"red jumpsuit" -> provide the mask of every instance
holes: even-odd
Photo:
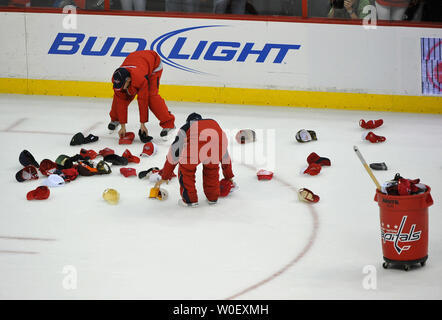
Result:
[[[131,83],[127,90],[119,89],[114,89],[114,96],[110,113],[111,121],[118,121],[121,123],[127,123],[128,106],[137,94],[140,119],[140,123],[144,123],[148,121],[148,110],[150,109],[160,122],[161,128],[174,128],[174,122],[175,118],[169,111],[164,100],[158,93],[160,80],[162,73],[162,65],[160,57],[155,51],[148,50],[136,51],[128,55],[120,67],[129,71],[131,78]]]
[[[163,180],[168,180],[172,178],[174,168],[179,163],[178,173],[178,177],[180,185],[180,193],[184,202],[189,203],[194,203],[198,202],[197,192],[195,186],[195,175],[198,164],[202,163],[203,169],[203,187],[205,195],[209,201],[216,201],[220,195],[219,176],[219,165],[221,165],[224,178],[229,179],[234,177],[232,170],[231,160],[227,150],[228,141],[226,136],[216,121],[209,119],[203,119],[198,121],[194,121],[187,123],[181,128],[169,150],[163,169],[159,172]]]

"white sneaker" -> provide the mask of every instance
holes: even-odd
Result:
[[[192,203],[188,203],[184,202],[181,198],[178,202],[179,205],[185,207],[196,207],[200,204],[198,202]]]
[[[207,201],[209,205],[213,205],[217,204],[217,200],[215,201],[211,201],[207,199]]]

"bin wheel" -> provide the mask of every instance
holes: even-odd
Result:
[[[405,271],[409,271],[409,266],[408,265],[404,265],[404,269]]]
[[[382,265],[384,269],[387,269],[389,267],[389,263],[385,262],[382,264]]]
[[[420,263],[422,267],[425,266],[426,262],[424,261]]]

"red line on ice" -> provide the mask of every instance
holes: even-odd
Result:
[[[312,230],[308,240],[302,251],[297,255],[290,261],[280,269],[275,272],[269,276],[258,282],[226,298],[226,300],[230,300],[235,299],[249,292],[254,290],[275,279],[284,273],[295,264],[301,260],[309,251],[312,247],[316,239],[319,227],[319,219],[318,215],[316,211],[312,205],[307,205],[309,209],[313,222]],[[275,180],[297,192],[298,192],[297,188],[290,184],[285,181],[277,176],[273,176]],[[256,171],[257,169],[252,166],[244,164],[240,164],[252,170]]]

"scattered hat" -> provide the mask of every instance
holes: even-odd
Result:
[[[27,200],[44,200],[48,198],[50,194],[50,191],[48,187],[46,186],[40,186],[35,189],[27,193]]]
[[[47,179],[46,179],[41,183],[45,186],[50,187],[57,187],[65,185],[65,181],[60,175],[54,174],[50,174]]]
[[[297,132],[295,137],[297,141],[301,143],[308,142],[313,140],[317,140],[317,137],[315,132],[311,130],[307,130],[303,129]]]
[[[150,189],[149,198],[155,198],[159,200],[165,200],[168,198],[168,194],[167,190],[160,188],[157,187],[157,188],[154,187]]]
[[[160,188],[158,192],[157,199],[162,200],[166,200],[168,199],[168,195],[169,195],[167,190]]]
[[[312,152],[307,158],[308,165],[309,164],[314,163],[318,164],[322,166],[331,166],[331,163],[329,159],[324,157],[321,157],[314,152]]]
[[[132,144],[133,141],[135,137],[135,134],[132,132],[126,132],[124,136],[119,139],[119,144]]]
[[[60,155],[56,158],[55,163],[60,166],[63,167],[65,166],[66,162],[70,157],[66,155],[62,154],[63,155]]]
[[[80,132],[79,132],[75,134],[71,139],[70,145],[73,146],[78,145],[85,144],[97,141],[99,140],[99,137],[92,134],[90,134],[86,137]]]
[[[138,132],[139,137],[142,142],[145,143],[152,141],[153,137],[148,135],[143,131],[141,131],[141,128]]]
[[[148,178],[150,182],[155,183],[161,180],[162,178],[159,172],[160,171],[155,171],[157,172],[152,172],[149,177],[150,178]]]
[[[238,132],[235,137],[236,141],[241,144],[246,144],[244,143],[252,142],[256,141],[256,132],[250,129],[244,129],[239,131]]]
[[[115,153],[114,150],[106,147],[106,148],[103,149],[99,151],[99,154],[103,156],[103,157],[107,157],[105,156],[113,154]]]
[[[114,205],[118,204],[120,196],[117,190],[110,188],[106,189],[105,189],[102,195],[103,199],[110,204]]]
[[[273,172],[267,170],[261,169],[257,172],[258,181],[259,180],[271,180],[273,177]]]
[[[316,203],[317,202],[320,200],[320,197],[314,194],[313,192],[306,188],[303,188],[298,191],[298,196],[299,200],[306,202]]]
[[[104,161],[112,163],[114,165],[126,165],[128,164],[128,160],[126,158],[119,156],[115,154],[111,154],[104,157]]]
[[[387,165],[383,162],[381,163],[372,163],[369,165],[371,169],[376,170],[388,170]]]
[[[157,167],[152,167],[147,170],[141,171],[139,172],[138,177],[139,179],[143,179],[145,178],[149,179],[151,174],[157,172],[158,172],[161,170]]]
[[[383,124],[383,120],[382,119],[376,120],[370,120],[366,122],[364,121],[366,120],[361,119],[359,122],[360,127],[364,128],[365,129],[374,129],[379,127]]]
[[[57,164],[54,162],[48,159],[43,159],[40,163],[39,168],[40,171],[43,175],[47,176],[53,173],[54,170],[57,169]]]
[[[23,182],[29,180],[37,180],[38,178],[38,173],[37,168],[32,165],[27,165],[29,166],[26,166],[16,173],[16,180],[19,182]]]
[[[117,90],[119,90],[123,87],[125,83],[127,78],[131,76],[129,71],[125,68],[119,68],[115,70],[112,77],[113,88]]]
[[[120,168],[120,173],[126,177],[135,176],[137,176],[136,169],[132,168]]]
[[[317,175],[320,173],[322,166],[316,163],[311,163],[307,168],[303,169],[303,172],[301,173],[312,175],[312,176]]]
[[[96,158],[99,155],[93,150],[87,150],[82,148],[80,151],[80,155],[84,158],[82,159],[87,159],[87,158],[92,160]]]
[[[202,116],[199,114],[194,112],[194,113],[189,114],[189,115],[186,120],[187,124],[188,123],[192,121],[195,121],[202,120]]]
[[[140,158],[131,154],[131,153],[127,148],[121,156],[127,159],[129,163],[140,163]]]
[[[96,168],[99,174],[110,174],[112,172],[110,167],[108,163],[103,160],[97,163]]]
[[[85,162],[78,163],[77,170],[80,176],[90,176],[98,174],[98,169],[96,168],[94,168]]]
[[[386,141],[386,138],[382,136],[379,136],[375,134],[371,131],[367,133],[364,133],[362,136],[363,141],[364,140],[367,140],[371,142],[372,143],[377,143]]]
[[[78,169],[73,168],[69,168],[67,169],[63,169],[61,170],[62,174],[62,178],[66,181],[64,182],[69,182],[75,180],[79,174],[77,170]]]
[[[20,153],[19,158],[19,162],[25,167],[29,165],[33,165],[33,166],[38,168],[39,166],[38,162],[35,159],[31,153],[27,150],[24,150]]]
[[[222,197],[226,197],[231,191],[234,185],[234,183],[229,179],[223,179],[219,181],[220,187],[220,196]]]
[[[71,138],[70,144],[71,146],[80,145],[84,143],[84,140],[85,138],[83,134],[84,133],[78,132]]]
[[[148,143],[144,144],[142,152],[140,155],[141,156],[151,156],[156,154],[157,150],[157,149],[156,145],[152,142],[146,142]]]

